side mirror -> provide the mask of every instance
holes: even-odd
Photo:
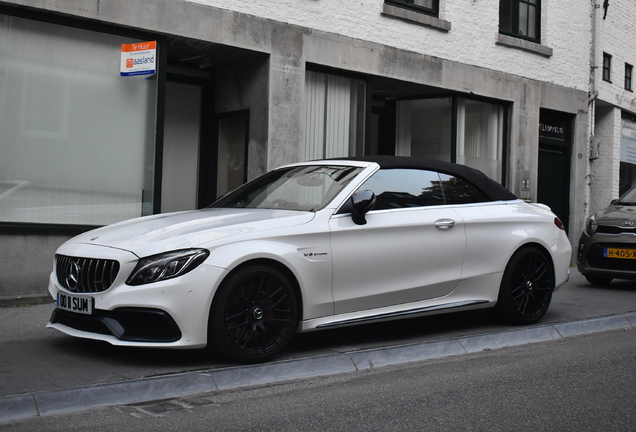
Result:
[[[370,190],[366,190],[357,193],[351,197],[351,201],[352,207],[351,215],[353,222],[357,225],[364,225],[367,223],[365,215],[372,210],[376,202],[376,197],[374,193]]]

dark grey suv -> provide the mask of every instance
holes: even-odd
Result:
[[[610,283],[614,278],[621,279],[636,279],[636,188],[635,186],[617,200],[612,201],[609,206],[588,218],[584,231],[579,240],[577,263],[578,269],[586,278],[592,284],[604,285]]]

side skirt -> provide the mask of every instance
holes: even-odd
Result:
[[[393,319],[402,318],[434,312],[442,311],[452,309],[491,303],[486,300],[470,300],[466,301],[454,302],[427,307],[414,309],[391,313],[386,313],[375,315],[351,319],[342,320],[318,325],[315,329],[319,329],[358,324],[368,322]]]

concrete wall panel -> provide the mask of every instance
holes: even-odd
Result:
[[[52,270],[55,251],[61,244],[70,238],[70,236],[58,235],[0,234],[0,243],[2,247],[0,254],[0,297],[11,297],[37,295],[45,295],[47,291],[49,276]]]

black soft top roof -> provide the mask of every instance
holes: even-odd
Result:
[[[502,200],[514,200],[518,197],[500,184],[488,177],[480,171],[464,165],[451,163],[434,159],[428,159],[413,157],[389,156],[362,156],[358,157],[352,157],[336,158],[332,160],[353,160],[378,163],[382,169],[416,169],[429,170],[447,174],[467,180],[478,188],[491,199],[495,201]]]

